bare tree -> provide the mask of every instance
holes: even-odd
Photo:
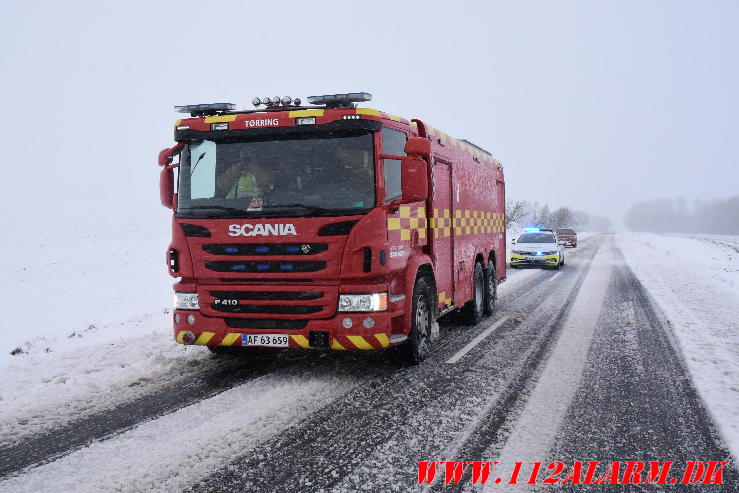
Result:
[[[527,213],[527,203],[524,201],[520,201],[506,200],[505,217],[505,227],[508,228],[511,223],[519,223],[520,220],[524,218]]]
[[[575,216],[571,209],[568,207],[560,207],[549,215],[547,224],[546,225],[550,228],[556,228],[573,227]]]

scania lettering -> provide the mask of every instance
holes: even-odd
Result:
[[[245,224],[241,225],[235,224],[229,225],[229,236],[255,236],[259,235],[264,236],[276,236],[297,235],[295,228],[293,224]]]
[[[437,318],[459,309],[471,325],[494,312],[498,284],[505,279],[506,261],[504,219],[505,190],[503,166],[485,150],[465,140],[456,139],[418,119],[409,120],[357,104],[372,100],[367,92],[308,97],[309,106],[291,98],[254,98],[255,109],[238,111],[229,102],[176,107],[188,116],[174,123],[175,145],[159,153],[161,203],[173,210],[172,239],[166,254],[169,273],[176,278],[173,335],[178,343],[208,346],[213,352],[256,346],[343,350],[380,350],[397,346],[412,363],[425,359],[439,334]]]

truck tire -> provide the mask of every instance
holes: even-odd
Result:
[[[497,275],[494,262],[489,260],[487,269],[485,272],[485,291],[484,316],[490,316],[494,314],[496,306],[497,290]]]
[[[478,262],[475,263],[473,278],[473,298],[463,307],[463,321],[469,325],[475,325],[480,322],[483,316],[484,306],[484,289],[485,283],[482,265]]]
[[[408,339],[404,345],[404,356],[407,362],[411,364],[417,364],[427,358],[430,351],[433,310],[431,299],[431,285],[426,277],[421,277],[416,280],[413,292],[411,314],[411,328],[409,334]]]

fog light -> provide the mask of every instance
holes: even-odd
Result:
[[[189,345],[194,343],[196,339],[195,334],[191,332],[187,331],[182,334],[182,340],[183,344]]]
[[[180,314],[177,313],[174,315],[174,319],[175,323],[180,323],[181,317],[180,318]]]
[[[352,327],[353,324],[351,319],[347,317],[342,320],[342,326],[347,329]]]
[[[187,317],[187,323],[191,325],[195,323],[195,316],[191,314],[190,313]]]
[[[365,328],[372,328],[375,324],[375,320],[371,317],[367,317],[363,319],[363,324]]]

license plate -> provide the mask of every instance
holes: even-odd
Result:
[[[289,336],[282,334],[242,334],[242,345],[245,346],[279,347],[288,347],[288,342]]]

